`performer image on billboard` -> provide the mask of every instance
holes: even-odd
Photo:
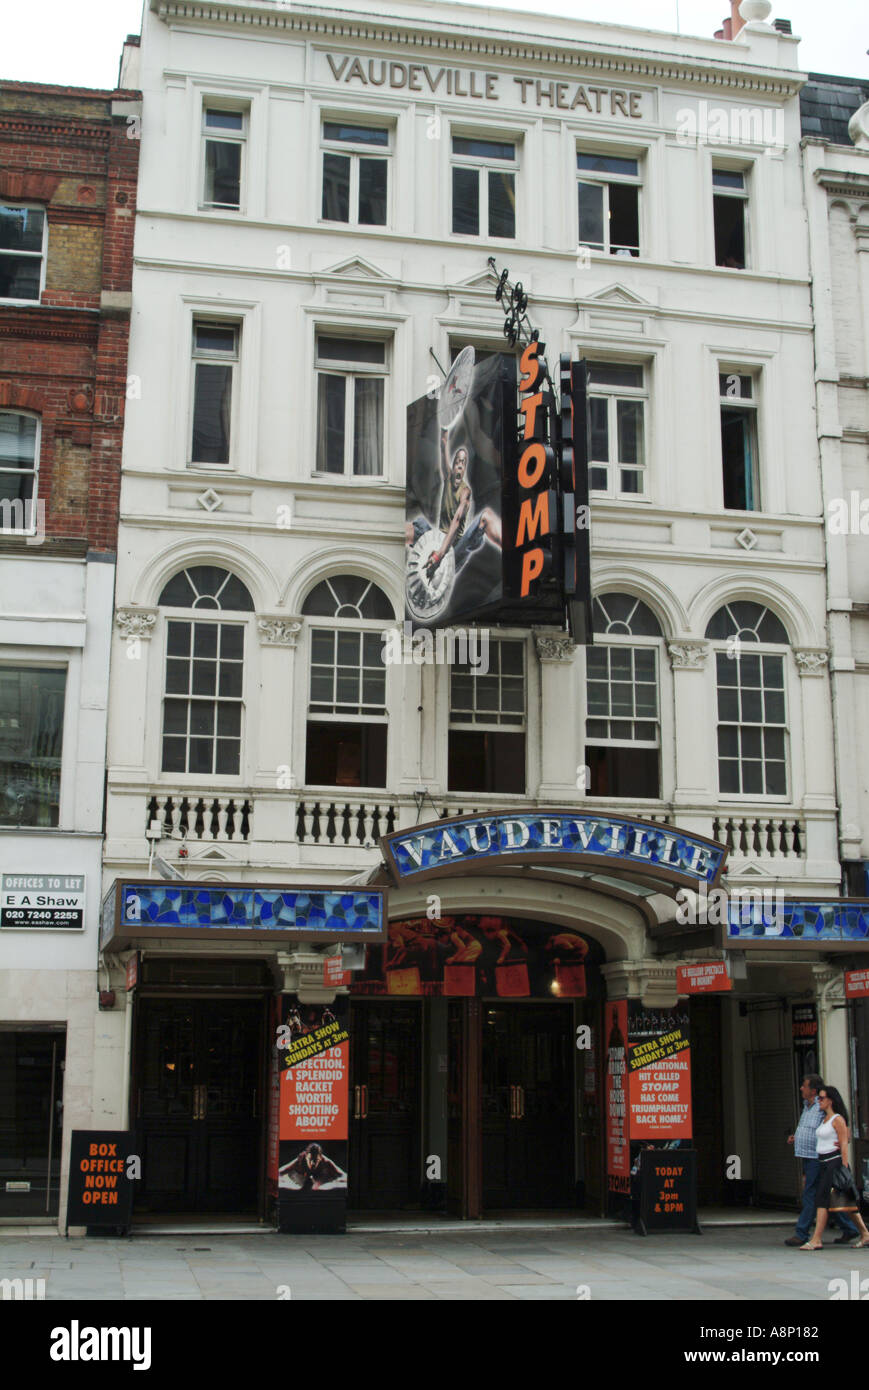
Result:
[[[347,1187],[347,1174],[325,1155],[320,1144],[312,1141],[292,1161],[282,1166],[279,1171],[279,1186],[290,1187],[299,1191],[329,1190]]]
[[[475,350],[468,346],[458,354],[435,402],[418,402],[413,451],[408,460],[408,507],[405,524],[406,556],[406,610],[419,623],[436,623],[456,608],[457,580],[471,559],[489,550],[497,558],[494,565],[484,566],[472,585],[483,599],[500,580],[501,522],[500,512],[500,450],[493,436],[495,429],[493,384],[496,380],[495,364],[475,368]]]

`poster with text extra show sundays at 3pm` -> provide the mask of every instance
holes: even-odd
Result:
[[[279,1108],[279,1152],[278,1183],[283,1196],[329,1194],[346,1196],[348,1159],[349,1037],[347,1026],[347,999],[339,996],[331,1005],[305,1005],[285,996],[278,1044],[280,1061]]]

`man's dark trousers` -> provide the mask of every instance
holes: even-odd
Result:
[[[815,1217],[816,1203],[816,1195],[820,1174],[820,1160],[814,1159],[802,1159],[805,1178],[805,1183],[802,1206],[798,1220],[795,1234],[805,1242],[808,1242]],[[848,1215],[840,1212],[835,1214],[835,1218],[841,1225],[845,1233],[856,1238],[859,1233],[855,1225]]]

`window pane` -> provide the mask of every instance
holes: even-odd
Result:
[[[589,405],[591,428],[591,458],[596,461],[609,461],[608,402],[606,398],[596,397],[589,397]]]
[[[206,140],[206,158],[205,203],[236,208],[240,206],[241,143],[235,143]]]
[[[644,460],[643,417],[643,402],[633,400],[619,400],[616,405],[618,432],[619,461],[625,463],[643,464]]]
[[[745,794],[763,795],[764,791],[763,778],[763,764],[758,761],[751,760],[742,762],[742,789]]]
[[[244,628],[228,624],[223,624],[220,628],[221,637],[220,642],[221,656],[225,659],[231,659],[240,660],[243,656]]]
[[[323,181],[322,214],[323,219],[345,222],[349,222],[350,157],[331,153],[323,153]]]
[[[590,489],[597,490],[605,491],[608,487],[608,469],[595,467],[590,470]]]
[[[639,191],[637,187],[629,185],[611,184],[609,188],[609,199],[610,215],[609,232],[610,250],[616,253],[627,250],[633,255],[639,255]]]
[[[0,298],[30,300],[38,300],[41,274],[41,257],[20,257],[0,255]]]
[[[355,406],[353,471],[355,475],[368,476],[380,475],[383,470],[383,379],[359,377],[354,380]]]
[[[35,418],[19,414],[3,413],[0,417],[0,469],[21,469],[32,470],[35,465],[37,422]]]
[[[217,750],[215,772],[231,775],[237,775],[239,771],[240,755],[240,742],[220,739],[217,742]]]
[[[475,157],[483,159],[494,159],[515,160],[515,147],[513,143],[491,141],[484,139],[453,136],[452,147],[454,154]]]
[[[489,204],[488,208],[489,236],[496,237],[515,238],[515,174],[498,171],[488,171],[488,186]]]
[[[743,722],[752,723],[762,723],[762,715],[761,694],[759,690],[744,689],[741,694],[741,714]]]
[[[234,663],[230,664],[222,664],[220,668],[219,685],[219,696],[224,697],[240,698],[242,693],[243,671],[241,663]]]
[[[359,223],[365,225],[386,225],[387,173],[387,160],[362,158],[359,162]]]
[[[168,624],[167,651],[170,655],[177,655],[181,656],[189,654],[191,638],[191,625],[183,622],[170,621]]]
[[[212,735],[214,731],[215,708],[211,702],[203,701],[190,702],[190,733],[202,736]]]
[[[755,508],[753,469],[753,421],[746,410],[721,408],[721,428],[723,472],[724,506],[729,509],[750,510]]]
[[[742,199],[724,196],[714,196],[713,201],[715,244],[715,259],[717,265],[738,268],[745,268],[745,205]]]
[[[624,176],[639,176],[638,161],[634,159],[599,154],[577,153],[577,167],[580,171],[603,173],[612,173]]]
[[[738,691],[733,688],[720,688],[718,694],[719,718],[723,721],[737,723],[739,719],[739,710]]]
[[[720,170],[713,170],[713,183],[715,186],[742,190],[744,187],[744,174],[740,172],[736,172]]]
[[[167,662],[166,679],[166,692],[174,694],[189,693],[190,665],[188,660],[168,658]]]
[[[389,133],[387,129],[369,127],[336,122],[325,121],[324,126],[324,139],[381,146],[388,146],[389,140]]]
[[[188,708],[188,701],[167,699],[164,703],[164,734],[186,734],[187,730]]]
[[[786,767],[784,762],[768,762],[766,766],[766,794],[771,795],[785,796],[787,792]]]
[[[763,656],[762,661],[763,677],[764,685],[769,689],[783,689],[783,661],[781,657],[775,656]],[[764,640],[787,642],[787,637],[782,629],[780,636],[764,637]],[[773,621],[778,625],[778,620],[773,617]],[[767,616],[774,616],[769,614],[767,609]]]
[[[216,624],[207,623],[195,623],[193,653],[196,657],[217,657],[217,646],[218,628]]]
[[[42,209],[18,208],[0,205],[0,250],[13,250],[38,253],[42,251],[45,214]]]
[[[364,363],[385,364],[385,342],[353,338],[340,338],[321,336],[317,340],[317,351],[318,359],[353,363]]]
[[[241,729],[241,704],[227,703],[218,706],[217,713],[217,734],[225,737],[240,737]]]
[[[520,642],[500,642],[497,644],[500,658],[500,669],[503,674],[524,675],[524,645]]]
[[[205,122],[207,128],[242,131],[244,124],[243,113],[210,108],[206,111]]]
[[[346,408],[346,380],[343,376],[327,375],[321,372],[318,377],[318,417],[317,470],[321,472],[344,473],[345,414]]]
[[[604,191],[601,185],[578,182],[579,238],[580,244],[604,248]]]
[[[345,666],[352,665],[357,666],[360,662],[360,635],[356,632],[337,632],[337,660],[340,665]]]
[[[59,822],[59,798],[66,671],[35,667],[0,667],[0,824],[56,827]]]
[[[589,380],[592,385],[639,388],[643,388],[643,368],[639,366],[623,365],[600,362],[591,362],[589,366]]]
[[[366,706],[385,707],[385,671],[366,671],[362,684],[362,701]]]
[[[225,463],[229,462],[232,379],[233,368],[227,365],[199,362],[195,368],[194,409],[192,444],[192,462]]]
[[[477,169],[454,167],[452,173],[453,208],[452,227],[453,232],[458,234],[479,235],[479,178]]]
[[[753,378],[749,375],[735,373],[727,373],[721,372],[719,376],[720,397],[728,399],[744,399],[751,400],[753,396]]]
[[[200,738],[196,739],[191,738],[190,743],[189,766],[187,770],[193,773],[199,773],[210,774],[213,769],[213,743],[211,739]]]
[[[205,353],[218,353],[235,357],[237,350],[237,329],[232,326],[221,325],[204,322],[196,322],[194,329],[196,354]]]
[[[185,739],[165,736],[163,740],[162,771],[167,772],[182,772],[186,770],[185,762],[186,746]]]

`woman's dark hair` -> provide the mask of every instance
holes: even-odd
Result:
[[[822,1087],[822,1089],[831,1102],[834,1112],[842,1117],[847,1125],[849,1124],[849,1118],[847,1109],[840,1093],[835,1087],[827,1085]]]

